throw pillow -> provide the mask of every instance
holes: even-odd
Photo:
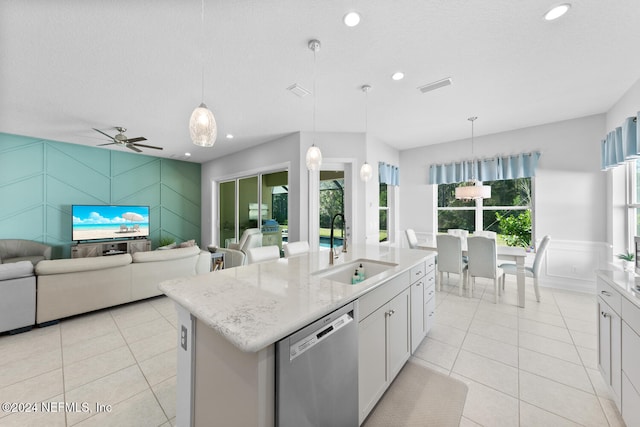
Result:
[[[183,242],[178,246],[181,248],[190,247],[195,246],[195,240],[193,239],[191,240],[190,240]]]

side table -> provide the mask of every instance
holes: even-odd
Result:
[[[211,271],[215,271],[220,270],[224,268],[224,252],[211,252],[211,256],[212,264]]]

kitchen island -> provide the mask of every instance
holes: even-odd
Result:
[[[348,303],[358,301],[361,307],[360,322],[372,317],[395,297],[403,295],[405,326],[404,339],[399,341],[407,350],[401,352],[400,367],[407,359],[416,340],[425,334],[433,312],[424,308],[428,289],[433,289],[434,254],[424,251],[375,246],[351,247],[348,254],[342,253],[333,266],[329,265],[328,251],[313,252],[295,257],[214,272],[204,275],[163,282],[159,288],[177,304],[180,340],[178,350],[177,422],[178,426],[199,425],[239,425],[272,426],[275,421],[275,343]],[[346,284],[342,277],[333,273],[352,261],[374,261],[382,268],[357,285]],[[386,376],[383,386],[376,384],[370,393],[377,401],[392,379]],[[421,293],[410,302],[414,284]],[[370,364],[360,360],[360,374]],[[372,408],[369,402],[366,410],[360,410],[361,418]],[[397,359],[392,371],[399,371]],[[428,301],[433,305],[432,291]],[[376,329],[367,328],[369,334]]]

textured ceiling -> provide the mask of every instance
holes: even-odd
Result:
[[[365,96],[359,89],[364,83],[373,86],[368,96],[368,132],[399,150],[469,137],[468,116],[477,115],[476,136],[606,112],[640,76],[640,3],[636,0],[576,0],[567,16],[550,23],[541,18],[553,1],[537,0],[392,0],[347,1],[327,0],[205,0],[205,40],[201,40],[201,0],[49,0],[3,0],[0,4],[0,131],[93,146],[107,141],[91,127],[113,134],[114,125],[128,128],[127,137],[146,136],[148,144],[164,146],[162,156],[179,157],[189,150],[193,161],[204,162],[293,132],[313,130],[313,97],[298,98],[285,89],[295,83],[312,91],[314,84],[314,55],[307,47],[308,39],[317,38],[323,45],[316,57],[316,131],[359,132],[365,131]],[[204,101],[217,117],[219,138],[213,149],[196,148],[189,140],[188,120],[192,110],[201,102],[203,58],[204,62]],[[447,77],[453,78],[453,85],[423,94],[416,87]],[[359,27],[347,28],[342,22],[343,15],[354,8],[363,15]],[[391,81],[390,75],[400,69],[407,75],[403,81]],[[226,132],[236,135],[232,141],[224,138]]]

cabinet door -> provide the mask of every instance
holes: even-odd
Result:
[[[148,248],[148,240],[134,240],[129,242],[128,241],[129,247],[129,254],[133,254],[137,252],[142,252],[150,250],[150,248]]]
[[[424,337],[425,333],[424,326],[425,326],[424,319],[424,279],[421,279],[414,283],[411,287],[411,353],[414,353]]]
[[[433,327],[435,320],[435,296],[432,296],[425,304],[425,317],[424,315],[425,321],[425,335],[429,333],[430,329]]]
[[[410,355],[410,292],[409,288],[405,290],[389,302],[387,314],[387,343],[388,365],[389,369],[387,377],[387,381],[392,381],[404,364]]]
[[[605,304],[599,296],[598,301],[598,360],[599,368],[602,374],[606,384],[611,385],[611,313],[613,312],[606,303]]]
[[[619,315],[615,311],[611,310],[610,311],[611,316],[609,316],[611,337],[610,341],[611,345],[610,357],[611,375],[610,383],[618,402],[620,401],[622,384],[621,383],[622,379],[621,375],[622,369],[622,321]]]
[[[385,305],[374,312],[359,323],[359,363],[358,370],[359,392],[359,404],[360,424],[364,420],[385,390],[386,384],[386,337],[385,330],[387,306]]]

